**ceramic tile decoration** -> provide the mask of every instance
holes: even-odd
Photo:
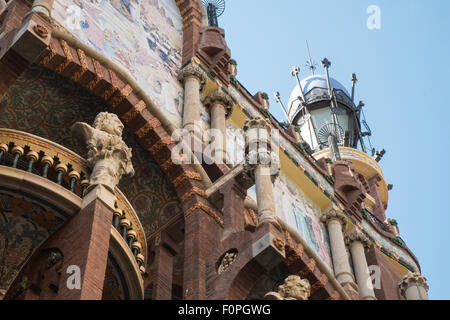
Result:
[[[183,89],[177,78],[182,59],[182,18],[174,0],[55,0],[52,15],[60,24],[82,41],[127,71],[145,91],[157,106],[164,109],[170,121],[177,125],[181,125],[183,102]]]

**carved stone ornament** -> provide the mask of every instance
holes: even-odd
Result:
[[[427,283],[427,278],[423,276],[418,273],[417,272],[413,273],[410,272],[402,278],[402,280],[399,285],[402,295],[404,295],[404,294],[408,288],[409,287],[413,285],[422,286],[428,293],[429,287]]]
[[[226,253],[222,259],[218,270],[218,273],[221,274],[227,271],[235,261],[237,257],[238,253],[237,251],[230,251]]]
[[[197,78],[200,84],[200,91],[204,91],[202,90],[204,89],[206,84],[207,78],[203,70],[198,66],[192,63],[191,63],[185,67],[181,70],[179,74],[178,79],[180,82],[184,83],[185,79],[189,77],[193,77]]]
[[[244,168],[244,176],[254,181],[255,177],[255,172],[256,166],[260,165],[264,165],[269,166],[271,178],[273,183],[279,175],[280,171],[280,161],[278,155],[268,150],[264,149],[257,150],[252,150],[248,152],[245,159]]]
[[[271,292],[267,293],[264,297],[265,300],[308,300],[310,296],[311,292],[311,286],[308,280],[304,279],[303,281],[299,276],[293,275],[286,278],[284,284],[278,287],[278,292]]]
[[[220,88],[218,88],[210,94],[209,94],[207,98],[205,99],[204,104],[207,108],[211,108],[214,104],[218,104],[222,105],[225,109],[226,117],[229,118],[233,112],[233,100]]]
[[[346,217],[342,211],[336,208],[333,208],[329,210],[321,216],[321,220],[324,224],[328,225],[330,221],[334,220],[339,221],[342,226],[342,227],[344,230],[347,224],[347,222]]]
[[[90,181],[90,185],[103,185],[113,191],[116,186],[124,175],[134,175],[134,171],[131,160],[132,156],[131,150],[122,139],[123,124],[115,114],[101,112],[95,119],[93,127],[85,123],[77,122],[72,128],[72,135],[79,143],[84,145],[88,148],[87,163],[92,170]]]
[[[267,129],[270,133],[271,129],[271,126],[269,122],[265,119],[260,117],[256,117],[258,118],[246,120],[244,124],[244,132],[245,132],[252,128],[262,128]]]
[[[360,242],[366,250],[370,247],[370,242],[368,239],[361,230],[357,228],[354,228],[348,232],[345,238],[345,242],[347,246],[352,246],[350,245],[354,242]]]

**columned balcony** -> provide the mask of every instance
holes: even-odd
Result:
[[[0,128],[0,190],[22,194],[33,199],[37,202],[42,201],[71,216],[80,211],[83,198],[89,185],[89,179],[90,171],[86,164],[86,160],[64,147],[53,142],[28,133],[15,130]],[[117,263],[122,273],[128,288],[130,299],[143,299],[143,280],[142,276],[145,272],[145,267],[147,260],[147,245],[144,231],[137,215],[131,205],[121,191],[116,187],[115,192],[116,199],[114,217],[112,222],[109,252]]]

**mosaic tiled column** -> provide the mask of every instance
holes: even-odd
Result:
[[[405,275],[399,285],[400,293],[408,300],[428,300],[428,292],[429,288],[426,277],[420,275],[420,273],[410,273]]]
[[[367,260],[365,254],[365,249],[369,249],[369,242],[366,236],[356,227],[350,230],[346,236],[346,243],[350,248],[354,268],[359,291],[361,299],[366,300],[376,300],[376,298],[368,266]]]
[[[357,290],[357,288],[351,269],[349,261],[349,256],[346,249],[343,232],[347,224],[345,215],[337,208],[333,208],[322,215],[321,220],[327,227],[329,235],[334,269],[335,275],[340,284],[347,290]]]
[[[273,182],[278,176],[280,167],[278,157],[271,149],[271,126],[265,119],[257,118],[258,119],[248,120],[245,123],[244,129],[246,136],[245,153],[246,151],[246,162],[244,166],[244,172],[250,179],[254,179],[256,188],[256,193],[258,208],[258,226],[269,222],[275,225],[279,225],[275,218],[276,215],[273,191]]]
[[[201,120],[200,115],[200,94],[203,90],[206,83],[206,77],[203,71],[196,65],[191,63],[183,69],[182,69],[178,78],[184,85],[184,105],[183,124],[183,128],[185,128],[191,132],[195,131],[195,126],[199,124]]]
[[[211,129],[214,129],[220,131],[220,136],[221,140],[218,144],[218,149],[215,150],[215,154],[216,160],[222,160],[226,161],[227,157],[227,153],[226,130],[226,119],[232,114],[233,110],[233,102],[231,98],[220,88],[210,94],[205,101],[205,106],[210,109],[211,119]]]

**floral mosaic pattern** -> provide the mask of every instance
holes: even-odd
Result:
[[[16,84],[11,87],[0,102],[0,127],[4,127],[28,132],[53,141],[66,147],[83,156],[87,152],[79,147],[71,137],[70,128],[75,122],[80,121],[91,124],[98,113],[107,110],[103,101],[81,87],[47,69],[34,65],[19,78]],[[133,156],[132,161],[136,172],[134,178],[123,178],[119,187],[136,211],[147,235],[151,234],[175,216],[183,212],[177,196],[172,186],[162,171],[148,152],[140,146],[134,135],[125,129],[123,137],[128,146],[132,148]]]
[[[63,215],[21,196],[1,192],[0,197],[0,292],[6,292],[10,285],[17,275],[26,261],[31,256],[35,249],[62,225],[66,218]]]
[[[146,92],[152,99],[155,104],[165,109],[170,120],[176,124],[180,125],[183,105],[183,90],[177,78],[182,59],[182,18],[174,0],[55,0],[52,15],[58,22],[79,39],[126,70]]]

